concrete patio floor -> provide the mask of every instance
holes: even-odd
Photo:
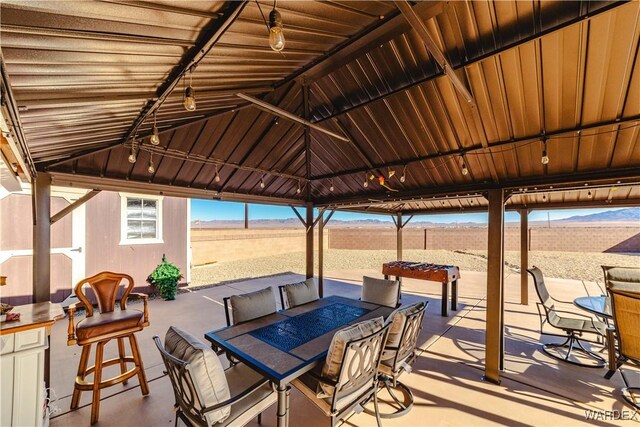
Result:
[[[539,320],[535,303],[537,298],[531,284],[528,307],[519,304],[520,275],[505,271],[505,369],[500,386],[483,382],[486,273],[463,271],[459,286],[459,310],[446,317],[440,317],[440,284],[405,279],[403,285],[403,304],[425,299],[430,301],[419,343],[421,351],[412,373],[403,375],[402,381],[414,391],[415,407],[402,418],[382,421],[385,426],[469,425],[550,426],[591,424],[604,425],[640,425],[640,416],[627,407],[618,393],[623,384],[619,372],[610,380],[604,379],[605,369],[581,368],[554,360],[540,351]],[[99,426],[172,426],[174,421],[172,388],[151,337],[158,334],[162,339],[169,325],[175,325],[203,339],[204,333],[225,326],[222,297],[301,280],[302,276],[293,273],[233,283],[178,295],[175,301],[152,300],[149,304],[151,326],[137,335],[151,394],[143,398],[135,380],[103,390]],[[51,385],[58,399],[54,404],[59,410],[51,420],[51,426],[89,425],[91,393],[83,393],[80,409],[69,413],[70,398],[80,353],[80,347],[66,345],[67,319],[54,324],[51,341]],[[360,293],[360,281],[364,274],[379,277],[379,272],[370,270],[328,271],[324,295],[336,294],[357,298]],[[290,426],[327,426],[330,422],[315,406],[294,389],[291,396]],[[546,279],[552,295],[571,302],[577,296],[601,294],[596,284],[560,279]],[[635,420],[626,421],[606,419],[588,420],[585,415],[591,411],[616,411]],[[375,417],[362,413],[349,417],[344,426],[375,426]],[[276,426],[275,405],[263,414],[262,426]],[[107,345],[108,358],[116,354],[114,343]],[[546,343],[554,338],[544,337]]]

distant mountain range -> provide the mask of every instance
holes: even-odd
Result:
[[[636,207],[628,208],[621,209],[586,215],[579,215],[560,220],[558,221],[567,222],[591,222],[614,221],[638,221],[640,224],[640,208]]]
[[[585,223],[596,224],[604,226],[620,225],[625,226],[633,226],[636,221],[640,227],[640,208],[633,207],[586,215],[578,215],[563,219],[549,222],[561,226],[579,226]],[[333,219],[326,226],[330,228],[390,228],[394,226],[393,222],[376,219],[345,220]],[[269,229],[297,228],[302,226],[298,218],[290,218],[286,219],[262,219],[250,220],[250,228]],[[244,227],[244,220],[195,220],[191,222],[192,228],[214,228],[235,229]],[[471,228],[486,227],[486,223],[468,222],[462,222],[445,224],[426,221],[414,221],[409,222],[407,227],[414,228],[443,228],[464,227]],[[546,227],[549,223],[545,221],[530,221],[529,225],[533,227],[542,226]],[[507,226],[519,226],[519,222],[506,223]]]

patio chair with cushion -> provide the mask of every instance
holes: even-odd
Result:
[[[606,266],[602,265],[605,281],[605,285],[607,289],[613,287],[618,290],[637,290],[640,285],[640,268],[631,267]],[[609,358],[609,371],[605,374],[605,378],[610,379],[617,370],[613,367],[616,365],[617,357],[616,332],[614,327],[607,327],[607,342]],[[603,319],[608,326],[610,325],[607,319]]]
[[[147,306],[147,295],[131,293],[135,283],[129,275],[109,272],[102,272],[77,283],[74,291],[80,301],[68,307],[69,320],[67,345],[80,345],[82,349],[70,407],[72,411],[78,407],[82,391],[92,391],[91,424],[97,423],[99,417],[100,395],[101,389],[120,383],[126,384],[127,380],[137,375],[143,396],[149,393],[142,360],[134,334],[149,325]],[[104,347],[111,339],[118,339],[118,357],[103,362]],[[107,379],[102,379],[102,368],[113,365],[120,365],[120,375]],[[127,308],[127,300],[133,297],[144,300],[143,311]],[[95,311],[92,303],[83,291],[83,286],[89,284],[98,305],[98,312]],[[74,312],[81,307],[86,310],[86,318],[74,325]],[[95,366],[87,367],[92,344],[96,344]],[[120,309],[116,310],[117,293],[123,280],[127,285],[120,299]],[[129,340],[132,356],[125,355],[125,337]],[[85,377],[93,373],[93,381],[86,381]],[[127,370],[127,363],[134,363],[133,369]]]
[[[363,281],[361,299],[363,301],[386,306],[394,308],[397,307],[400,299],[400,282],[397,280],[391,280],[381,279],[364,276]]]
[[[615,329],[618,340],[619,354],[617,359],[615,368],[620,370],[625,386],[622,390],[623,398],[631,405],[637,409],[640,409],[640,387],[630,387],[628,380],[624,373],[620,367],[625,363],[632,363],[640,367],[640,283],[631,284],[612,281],[607,281],[607,290],[611,298],[612,307]]]
[[[227,326],[248,321],[271,314],[276,313],[276,303],[271,286],[260,290],[244,294],[227,297],[223,298]],[[231,311],[232,317],[228,316]]]
[[[533,268],[526,270],[532,275],[536,291],[540,300],[537,305],[541,323],[541,335],[568,337],[563,343],[544,344],[542,350],[549,356],[578,366],[600,368],[605,366],[605,360],[597,354],[585,348],[582,342],[587,341],[582,334],[591,334],[603,339],[606,331],[606,325],[590,316],[565,310],[561,310],[556,307],[557,303],[571,305],[573,303],[554,299],[548,292],[541,270],[534,266]],[[594,362],[586,363],[570,359],[573,352],[586,357]],[[546,332],[544,328],[545,323],[565,333],[563,334]],[[565,355],[560,351],[556,354],[553,350],[561,350],[566,349]]]
[[[279,291],[281,303],[283,309],[291,308],[318,300],[319,296],[318,289],[312,277],[302,282],[290,284],[282,285],[279,286]]]
[[[387,322],[390,326],[387,340],[383,351],[379,368],[379,383],[380,389],[384,388],[395,402],[390,404],[398,407],[397,411],[392,413],[380,413],[380,418],[396,418],[409,412],[413,405],[413,394],[407,386],[397,380],[404,372],[411,373],[411,366],[417,357],[416,351],[418,338],[422,328],[422,324],[428,302],[420,302],[407,306],[403,306],[397,309],[388,317]],[[402,395],[399,399],[394,390],[399,390]]]
[[[379,317],[353,325],[336,332],[333,338],[324,364],[294,380],[291,384],[299,390],[330,418],[332,427],[341,419],[354,412],[361,412],[366,403],[373,397],[377,426],[381,426],[376,393],[378,387],[377,373],[390,324],[384,324],[383,318]]]
[[[157,335],[153,338],[161,355],[174,391],[176,416],[175,421],[177,427],[178,417],[188,426],[243,426],[256,417],[261,421],[261,413],[278,400],[274,389],[268,380],[244,364],[233,366],[224,372],[221,362],[213,350],[192,335],[172,326],[166,333],[164,346]]]

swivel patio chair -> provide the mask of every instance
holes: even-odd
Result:
[[[542,271],[535,266],[527,271],[532,275],[536,291],[540,300],[537,306],[540,317],[542,335],[567,337],[565,341],[560,343],[543,344],[542,350],[551,357],[574,365],[586,367],[601,368],[605,366],[605,360],[597,354],[585,348],[582,341],[590,341],[583,338],[583,334],[592,334],[600,338],[604,338],[606,330],[606,325],[590,316],[558,309],[555,304],[559,303],[571,305],[570,302],[558,300],[550,296],[545,284]],[[570,359],[573,351],[592,360],[592,364]],[[564,332],[564,334],[545,332],[544,328],[545,324]],[[566,355],[556,354],[552,350],[560,350],[566,348]]]
[[[257,291],[223,298],[227,326],[248,321],[271,314],[276,313],[276,304],[272,288],[268,287]]]
[[[278,400],[274,389],[267,379],[245,365],[236,365],[224,371],[218,357],[213,350],[193,336],[175,327],[170,327],[166,334],[164,347],[158,335],[153,338],[161,355],[174,391],[176,416],[174,425],[177,427],[179,418],[188,426],[244,426],[257,416],[260,424],[262,412]]]
[[[364,276],[363,279],[361,299],[363,301],[394,308],[398,307],[400,299],[400,282],[397,280],[393,280],[381,279]]]
[[[226,322],[227,326],[248,321],[271,314],[276,313],[276,304],[272,288],[268,287],[257,291],[223,298]],[[240,362],[230,355],[225,353],[228,360],[232,366]],[[222,349],[214,348],[218,355],[224,353]]]
[[[318,290],[313,278],[309,278],[302,282],[283,285],[278,286],[281,304],[283,309],[291,308],[318,300],[319,296]]]
[[[381,426],[376,393],[378,386],[377,372],[390,324],[384,324],[382,317],[354,324],[335,333],[324,364],[294,380],[290,383],[299,390],[330,418],[332,427],[336,425],[337,421],[344,418],[353,412],[361,412],[365,404],[373,397],[377,426]]]
[[[75,293],[80,301],[68,307],[69,323],[67,344],[83,346],[70,407],[72,411],[78,407],[82,391],[92,390],[91,425],[98,421],[101,389],[120,383],[126,384],[127,380],[137,375],[143,396],[149,393],[142,360],[134,334],[149,325],[147,306],[147,295],[131,293],[135,283],[129,275],[109,272],[102,272],[79,282],[75,287]],[[118,339],[118,357],[103,362],[104,347],[111,339]],[[102,379],[103,367],[120,364],[120,375],[109,379]],[[85,284],[89,285],[95,296],[98,306],[98,312],[95,312],[92,303],[82,290]],[[144,303],[143,311],[127,308],[127,300],[130,298],[142,299]],[[86,318],[74,325],[74,313],[80,306],[86,309]],[[120,299],[120,310],[115,309],[118,291],[123,280],[128,283]],[[97,345],[95,355],[95,366],[87,367],[92,343]],[[125,337],[129,340],[132,356],[125,355]],[[93,381],[88,381],[84,378],[93,373]],[[127,371],[127,363],[133,363],[134,367]]]
[[[620,371],[625,387],[621,390],[623,398],[635,409],[640,409],[640,386],[636,387],[630,387],[628,380],[621,367],[624,363],[633,363],[640,368],[640,283],[635,283],[635,286],[630,286],[629,283],[623,283],[612,281],[607,282],[607,289],[611,299],[615,330],[618,341],[619,355],[616,361],[615,369]]]
[[[394,311],[386,321],[390,326],[389,334],[383,351],[379,369],[379,384],[380,390],[384,388],[394,401],[391,405],[395,405],[398,409],[392,413],[380,413],[380,418],[395,418],[404,415],[411,410],[414,400],[412,391],[397,379],[405,372],[410,373],[412,365],[417,357],[416,348],[419,335],[422,329],[422,324],[428,303],[428,301],[401,307]],[[400,397],[396,394],[396,390],[402,393]]]
[[[603,269],[606,289],[613,287],[619,291],[628,289],[633,291],[640,287],[640,268],[632,267],[604,266],[603,264]],[[610,379],[616,370],[617,357],[616,332],[614,327],[607,327],[607,343],[609,359],[609,371],[605,374],[605,378]],[[609,321],[606,326],[610,326]]]

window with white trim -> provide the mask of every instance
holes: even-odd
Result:
[[[126,194],[121,194],[121,244],[140,244],[163,243],[162,236],[162,197],[150,196],[142,196]]]

